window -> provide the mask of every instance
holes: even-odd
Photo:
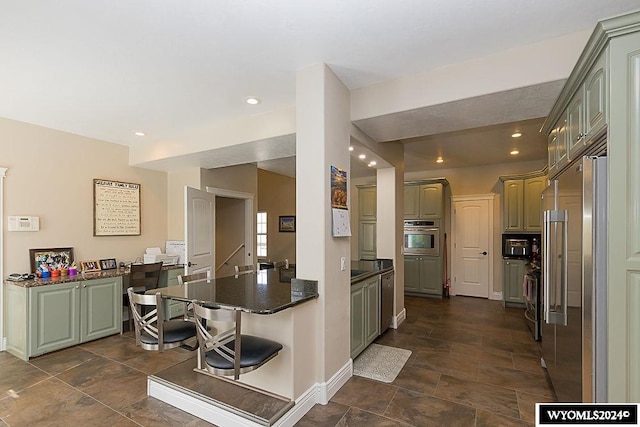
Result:
[[[266,257],[267,255],[267,212],[257,212],[257,257]]]

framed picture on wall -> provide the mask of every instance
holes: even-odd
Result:
[[[295,232],[296,230],[295,216],[279,216],[279,232]]]

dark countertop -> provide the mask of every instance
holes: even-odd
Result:
[[[256,272],[207,280],[195,281],[183,285],[173,286],[151,290],[146,293],[150,294],[159,291],[163,297],[187,302],[194,301],[207,305],[216,307],[241,309],[243,311],[259,314],[272,314],[316,298],[318,297],[318,282],[314,280],[308,280],[293,278],[294,270],[281,268],[279,269],[267,269]]]
[[[389,259],[379,259],[375,260],[367,260],[351,261],[351,283],[352,285],[373,276],[393,270],[393,260]]]
[[[34,287],[43,286],[66,283],[89,280],[114,277],[121,276],[125,276],[129,274],[129,268],[116,268],[118,269],[95,271],[97,272],[80,272],[72,276],[68,275],[41,279],[43,278],[36,278],[32,280],[18,281],[4,280],[4,284],[8,284],[23,287]],[[178,268],[183,269],[184,265],[169,265],[167,266],[163,266],[163,270],[169,270]]]

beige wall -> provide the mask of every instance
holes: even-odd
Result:
[[[295,264],[296,238],[296,233],[288,232],[279,232],[279,216],[296,215],[296,179],[287,176],[259,169],[258,170],[258,193],[257,210],[267,212],[267,259],[276,261],[286,259]]]
[[[257,168],[255,164],[244,164],[214,169],[201,169],[201,189],[205,190],[207,186],[247,193],[257,194],[258,184]]]
[[[184,213],[185,209],[184,204],[185,196],[184,187],[188,186],[193,188],[200,189],[201,172],[200,168],[195,167],[176,171],[168,172],[167,194],[168,208],[168,240],[185,240],[185,234]]]
[[[4,183],[4,217],[2,221],[4,229],[4,274],[29,271],[29,248],[73,247],[77,260],[109,258],[115,257],[119,261],[130,262],[142,256],[146,247],[157,246],[163,248],[167,239],[167,173],[129,167],[128,162],[128,147],[1,118],[0,118],[0,149],[2,153],[1,166],[9,168]],[[141,236],[93,237],[93,181],[94,177],[141,184]],[[27,215],[40,217],[40,232],[6,232],[7,215]]]

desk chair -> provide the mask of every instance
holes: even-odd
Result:
[[[198,280],[207,279],[211,276],[208,271],[204,272],[196,273],[188,275],[177,275],[178,285],[183,285],[190,282]],[[185,303],[184,310],[184,320],[194,321],[193,308],[193,303]]]
[[[159,292],[152,295],[138,294],[134,292],[134,288],[130,287],[127,290],[130,303],[130,307],[134,320],[136,340],[136,344],[141,346],[143,349],[162,352],[164,350],[173,348],[185,345],[187,340],[196,336],[196,327],[194,322],[178,319],[165,321],[161,295]],[[143,308],[146,308],[146,314],[143,314]]]
[[[264,338],[241,334],[241,311],[237,309],[218,308],[214,309],[205,307],[194,302],[194,312],[196,320],[198,343],[198,366],[196,370],[205,373],[216,375],[229,376],[233,375],[234,380],[238,380],[239,375],[256,369],[275,357],[283,347],[280,343]],[[205,326],[207,321],[223,322],[231,327],[225,331],[217,333],[217,330],[209,331]]]
[[[162,266],[162,262],[147,264],[132,264],[130,268],[129,277],[129,287],[133,288],[135,293],[143,293],[150,289],[158,288]],[[123,305],[128,309],[129,329],[130,331],[133,327],[133,322],[128,295],[123,295]]]
[[[234,266],[236,276],[242,274],[252,273],[256,271],[257,267],[256,265],[245,265],[241,266],[235,265],[237,266]]]

